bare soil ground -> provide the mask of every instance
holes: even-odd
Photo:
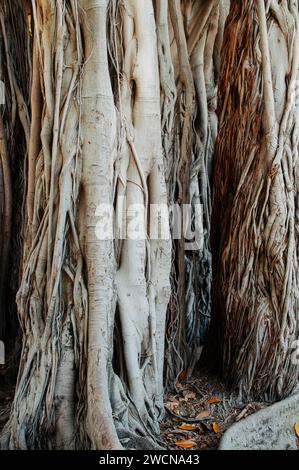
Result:
[[[187,449],[201,450],[202,449],[208,450],[217,449],[222,435],[232,424],[267,406],[267,403],[254,402],[250,403],[241,401],[236,394],[230,392],[224,384],[216,377],[205,371],[200,371],[197,375],[188,380],[181,374],[175,386],[175,393],[166,395],[165,407],[166,409],[166,416],[161,428],[162,436],[167,444],[168,448],[172,450]]]

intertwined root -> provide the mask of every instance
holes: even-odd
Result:
[[[12,3],[7,0],[2,0],[0,7],[0,261],[0,338],[8,343],[14,339],[17,320],[15,316],[15,306],[9,299],[13,298],[18,287],[18,281],[22,251],[21,247],[24,216],[22,212],[24,195],[24,173],[26,150],[28,150],[29,133],[28,96],[29,89],[28,76],[30,72],[30,66],[25,55],[30,49],[30,40],[27,41],[27,24],[23,9],[22,0],[17,0]]]
[[[145,213],[151,203],[167,204],[162,155],[160,105],[160,87],[154,13],[151,1],[126,1],[119,9],[106,0],[58,1],[33,1],[33,14],[35,22],[34,63],[38,70],[33,77],[32,92],[32,126],[29,145],[29,184],[27,202],[28,226],[23,277],[18,297],[18,304],[24,339],[17,389],[10,420],[2,435],[2,446],[13,448],[77,447],[110,448],[153,446],[159,432],[158,422],[163,414],[163,369],[165,317],[169,294],[170,251],[169,241],[150,240],[136,241],[99,240],[96,233],[98,207],[102,204],[114,204],[120,196],[125,196],[128,205],[139,201],[145,205]],[[116,90],[112,89],[109,67],[110,58],[117,69]],[[110,46],[111,54],[108,61],[107,20],[108,13],[112,33]],[[136,84],[136,93],[130,86],[133,80]],[[145,218],[144,225],[146,234],[148,222]]]
[[[220,336],[223,358],[223,371],[233,385],[237,385],[243,395],[252,395],[272,400],[285,396],[292,391],[298,378],[298,364],[292,363],[292,343],[298,336],[298,308],[299,304],[298,277],[298,105],[295,92],[298,82],[298,8],[291,2],[280,5],[271,1],[269,11],[265,11],[264,2],[251,2],[247,5],[234,1],[227,26],[222,59],[228,66],[222,71],[219,85],[221,118],[215,161],[215,192],[213,225],[215,234],[215,322],[220,322],[221,328]],[[234,44],[231,37],[237,38]]]
[[[171,206],[177,204],[182,211],[185,205],[191,205],[191,226],[196,235],[190,250],[186,250],[191,240],[175,240],[175,234],[178,228],[172,217],[173,250],[172,254],[171,295],[168,311],[167,344],[167,384],[171,387],[179,372],[188,369],[190,374],[200,358],[203,342],[209,325],[211,314],[211,297],[212,261],[210,241],[212,161],[217,130],[216,104],[217,100],[217,85],[220,62],[220,54],[225,20],[229,9],[229,1],[161,2],[157,0],[157,23],[158,27],[160,71],[162,92],[162,120],[163,146],[169,202]],[[167,22],[167,2],[169,9],[170,22]]]
[[[229,1],[133,0],[33,0],[34,37],[30,135],[24,105],[13,77],[11,79],[28,150],[27,220],[23,274],[17,301],[23,334],[23,347],[16,394],[10,418],[0,440],[3,448],[89,448],[102,449],[158,446],[159,421],[163,415],[163,371],[166,310],[170,295],[167,324],[167,381],[169,385],[181,370],[192,370],[201,354],[202,338],[209,323],[211,307],[211,259],[210,238],[212,158],[217,131],[216,96],[221,63],[219,115],[220,125],[215,168],[214,222],[215,260],[215,322],[220,321],[224,370],[244,394],[264,395],[270,399],[289,393],[298,375],[298,367],[291,363],[290,347],[298,332],[297,190],[298,138],[298,92],[294,93],[298,70],[298,12],[291,1],[275,2],[253,2],[232,1],[221,61],[220,54]],[[195,249],[187,253],[184,237],[173,241],[172,252],[169,240],[150,239],[149,227],[157,234],[149,208],[151,204],[191,206],[191,226],[196,232]],[[97,235],[98,209],[102,204],[129,211],[127,223],[116,215],[113,221],[115,240],[101,240]],[[139,203],[145,208],[141,225],[146,236],[142,240],[120,239],[117,234],[127,232],[131,206]],[[10,215],[10,189],[6,171],[8,155],[2,136],[4,128],[0,119],[1,178],[5,182],[7,221]],[[177,228],[171,219],[172,235]]]

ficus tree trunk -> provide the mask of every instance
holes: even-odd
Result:
[[[23,274],[17,301],[23,336],[23,347],[16,393],[11,416],[2,436],[2,446],[12,448],[109,448],[156,446],[159,432],[159,422],[163,416],[163,376],[166,314],[170,293],[172,298],[168,312],[167,375],[169,385],[180,370],[193,368],[200,355],[202,312],[204,332],[210,315],[211,256],[209,244],[211,162],[217,127],[215,109],[220,49],[228,2],[166,2],[143,0],[126,0],[119,2],[104,0],[32,1],[33,37],[30,137],[28,141],[26,215]],[[170,238],[150,237],[149,229],[160,232],[159,221],[154,220],[150,208],[157,204],[166,207],[174,203],[182,206],[192,203],[192,224],[196,223],[196,245],[187,257],[184,237],[174,242],[172,255]],[[145,206],[140,225],[146,237],[138,241],[118,235],[129,231],[134,203]],[[103,208],[113,206],[117,211],[112,227],[113,238],[103,240],[97,231]]]
[[[215,259],[214,298],[214,317],[213,322],[217,324],[223,371],[231,384],[238,387],[242,395],[273,400],[287,395],[292,391],[298,378],[298,363],[292,363],[292,344],[298,337],[299,278],[298,265],[298,139],[299,135],[298,80],[298,53],[299,44],[298,1],[251,1],[245,2],[232,1],[230,15],[227,23],[221,61],[226,64],[221,73],[219,85],[219,131],[215,158],[213,234]]]
[[[8,347],[13,342],[17,331],[15,297],[19,283],[24,221],[24,212],[23,208],[26,179],[25,160],[29,138],[29,117],[28,106],[29,96],[30,58],[31,54],[30,45],[29,27],[26,15],[24,13],[22,0],[11,2],[3,0],[0,6],[0,143],[0,281],[0,339],[6,342]]]
[[[9,420],[0,437],[2,449],[90,449],[155,448],[163,445],[159,439],[159,424],[164,415],[163,397],[165,386],[172,388],[180,372],[191,374],[200,357],[211,315],[212,253],[214,257],[213,324],[225,372],[242,393],[271,398],[290,392],[299,373],[289,362],[288,349],[297,332],[297,160],[298,106],[295,90],[298,65],[298,4],[290,1],[164,0],[33,0],[25,15],[33,20],[24,27],[33,49],[23,62],[28,64],[27,85],[31,87],[30,133],[23,99],[18,107],[26,146],[26,195],[22,212],[25,222],[21,283],[17,298],[23,345],[16,392]],[[217,138],[214,172],[214,214],[211,226],[213,158]],[[7,153],[2,148],[2,182]],[[151,209],[159,205],[158,216]],[[209,242],[212,228],[213,250]]]
[[[163,146],[169,205],[171,209],[172,249],[171,297],[169,302],[166,341],[166,384],[171,387],[175,379],[182,371],[190,375],[200,359],[202,348],[211,317],[211,295],[212,263],[210,241],[212,165],[217,128],[216,110],[220,56],[225,21],[229,10],[230,0],[194,1],[174,1],[164,2],[157,0],[157,24],[158,30],[161,85],[162,124]],[[185,224],[181,224],[177,213],[177,209],[183,218],[190,221],[189,234]],[[177,229],[181,230],[181,236],[177,236]]]
[[[156,446],[155,440],[159,430],[158,422],[163,415],[163,370],[165,318],[169,295],[170,240],[148,239],[148,204],[167,203],[162,154],[160,104],[160,84],[154,11],[152,2],[135,0],[118,3],[104,0],[58,0],[32,1],[32,14],[34,19],[33,72],[31,97],[32,117],[28,156],[27,223],[23,276],[18,296],[18,309],[24,340],[16,394],[10,419],[2,436],[2,446],[12,448],[111,448]],[[102,206],[120,205],[124,199],[129,211],[133,203],[144,203],[143,231],[146,235],[144,240],[101,239],[96,232]],[[121,216],[114,225],[126,230]]]

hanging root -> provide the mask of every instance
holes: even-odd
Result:
[[[222,41],[223,26],[228,10],[227,2],[221,2],[221,8],[218,1],[178,2],[162,2],[156,1],[156,19],[158,27],[158,45],[162,94],[162,137],[169,205],[175,207],[171,222],[173,245],[171,281],[171,295],[168,312],[166,337],[167,341],[167,385],[171,387],[180,370],[189,370],[190,374],[200,357],[204,338],[210,321],[211,303],[211,259],[210,236],[211,202],[211,175],[212,161],[217,130],[216,104],[217,86],[217,73],[214,64],[219,62],[219,54]],[[186,208],[185,204],[191,206],[189,222],[193,235],[185,236],[181,222],[175,215],[178,207],[181,214]],[[176,234],[181,231],[181,238],[176,240]]]
[[[30,48],[31,43],[27,44],[27,24],[24,15],[22,1],[18,0],[11,2],[3,0],[0,7],[0,84],[1,88],[0,119],[0,257],[1,261],[0,272],[0,338],[6,342],[7,347],[14,341],[18,327],[16,316],[14,299],[18,286],[22,252],[21,246],[23,230],[23,203],[25,186],[24,171],[27,141],[29,134],[28,97],[30,66],[26,59],[26,47]]]
[[[215,165],[214,231],[215,253],[215,275],[214,298],[215,322],[220,321],[221,352],[223,356],[223,372],[231,384],[238,387],[242,395],[274,400],[286,396],[294,389],[298,376],[298,365],[292,363],[292,343],[298,336],[298,234],[297,225],[298,111],[295,89],[298,84],[298,11],[295,6],[270,2],[270,9],[266,10],[263,2],[251,2],[247,5],[233,2],[226,33],[222,60],[229,65],[221,74],[219,109],[221,113]]]
[[[159,447],[159,422],[163,415],[163,372],[165,315],[169,296],[170,240],[150,239],[148,212],[150,204],[167,203],[162,156],[159,70],[154,15],[151,1],[125,1],[121,9],[106,0],[45,0],[32,2],[34,25],[33,63],[35,67],[32,83],[32,124],[29,142],[26,243],[22,281],[18,295],[18,309],[23,332],[23,348],[15,398],[10,418],[1,437],[1,447],[15,449],[70,448],[115,449],[126,447],[152,448]],[[98,212],[103,204],[113,204],[121,196],[126,196],[126,205],[140,201],[144,206],[144,240],[101,240],[97,233]],[[148,139],[148,128],[153,131]],[[146,71],[149,62],[150,76]]]

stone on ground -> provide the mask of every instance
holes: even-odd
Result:
[[[237,423],[233,424],[224,434],[221,440],[219,450],[289,450],[298,449],[299,439],[296,435],[294,427],[295,423],[299,423],[299,394],[296,394],[259,411],[253,414]]]

